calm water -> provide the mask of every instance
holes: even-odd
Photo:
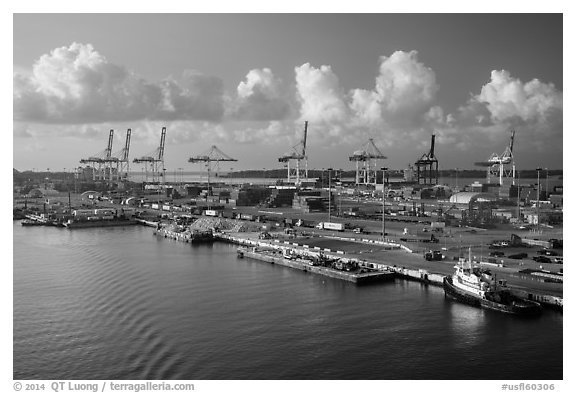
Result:
[[[14,221],[14,379],[421,379],[562,379],[563,315],[550,311],[536,319],[520,319],[455,303],[445,298],[440,288],[426,288],[417,283],[403,281],[362,287],[248,259],[237,259],[234,247],[223,244],[195,246],[154,237],[150,229],[142,227],[72,230],[43,227],[23,227]]]

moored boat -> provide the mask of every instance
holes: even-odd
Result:
[[[99,219],[95,220],[79,219],[70,219],[66,222],[62,224],[68,229],[89,228],[107,227],[116,226],[122,226],[135,225],[138,223],[134,220],[130,219],[122,219],[112,218],[107,220]]]
[[[470,256],[467,264],[463,259],[455,268],[456,270],[453,275],[444,278],[443,285],[446,296],[458,301],[474,306],[512,314],[530,315],[539,314],[543,308],[539,303],[529,300],[520,298],[512,294],[507,285],[506,280],[498,280],[487,270],[482,270],[479,268],[473,268]]]
[[[21,225],[24,226],[42,226],[47,225],[47,223],[30,219],[24,219],[21,221]]]

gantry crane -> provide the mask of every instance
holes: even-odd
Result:
[[[80,163],[85,164],[91,165],[92,169],[92,181],[102,180],[106,180],[107,176],[111,179],[112,175],[112,171],[111,162],[114,162],[111,158],[112,147],[113,143],[113,138],[114,130],[110,129],[109,138],[107,148],[103,151],[84,159],[80,159]]]
[[[188,162],[193,163],[204,163],[206,166],[208,174],[208,192],[210,196],[210,181],[211,173],[213,170],[212,163],[215,163],[215,172],[217,177],[220,169],[220,162],[235,162],[239,160],[233,158],[229,156],[224,153],[213,144],[210,149],[203,153],[199,155],[189,158]]]
[[[352,156],[350,156],[348,160],[356,162],[356,186],[361,184],[365,185],[372,184],[376,186],[377,173],[379,160],[388,159],[376,146],[372,138],[370,138],[361,148],[361,149],[354,152]]]
[[[415,164],[417,171],[417,179],[419,184],[428,185],[438,185],[438,161],[436,157],[434,152],[435,148],[435,136],[433,133],[431,136],[431,146],[429,152],[422,155],[421,158],[416,161]]]
[[[286,153],[278,159],[279,162],[286,163],[287,169],[287,182],[293,182],[298,186],[302,184],[302,180],[308,179],[308,164],[306,152],[308,122],[304,121],[304,132],[302,140],[299,143],[292,147],[292,151]],[[295,160],[295,166],[291,168],[291,162]]]
[[[133,160],[134,163],[140,163],[144,165],[145,175],[146,181],[148,181],[149,173],[150,171],[152,175],[152,182],[164,183],[164,170],[165,172],[164,163],[164,152],[166,131],[166,127],[162,127],[160,143],[159,147],[149,154]]]
[[[487,161],[481,162],[476,162],[475,165],[482,166],[487,168],[487,183],[491,183],[491,180],[498,178],[499,185],[503,185],[504,178],[507,177],[512,178],[512,185],[515,185],[515,164],[513,154],[513,150],[515,131],[511,130],[510,142],[501,155],[494,153],[489,157]]]
[[[118,181],[127,180],[129,175],[129,152],[131,136],[131,128],[127,128],[126,139],[124,148],[119,151],[111,156],[111,162],[116,165],[115,172]]]

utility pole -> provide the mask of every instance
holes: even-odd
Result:
[[[382,240],[384,243],[385,237],[385,206],[386,186],[386,173],[388,169],[387,167],[382,167],[381,169],[383,173],[383,180],[382,178],[383,184],[382,205]]]
[[[543,168],[539,167],[537,169],[536,167],[538,181],[537,186],[537,233],[541,232],[540,231],[539,229],[540,227],[540,172]]]
[[[456,191],[459,192],[458,183],[458,168],[454,169],[456,170]]]
[[[517,217],[519,223],[520,221],[521,214],[520,209],[520,198],[521,194],[520,177],[520,171],[518,171],[518,177],[517,196],[517,212],[518,210]]]
[[[546,200],[548,200],[548,184],[549,172],[548,168],[545,168],[546,172],[546,192],[545,197],[546,195]]]
[[[331,174],[332,168],[328,168],[328,179],[329,185],[328,189],[329,193],[328,198],[329,196],[328,211],[328,222],[331,222]]]

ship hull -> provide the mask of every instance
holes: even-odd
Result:
[[[477,307],[481,307],[481,300],[479,297],[465,292],[456,287],[452,283],[452,277],[444,277],[443,284],[445,295],[450,298],[457,301]]]
[[[510,302],[505,304],[489,300],[466,292],[454,286],[452,282],[452,277],[445,277],[443,281],[443,285],[446,296],[463,303],[478,307],[516,315],[536,315],[540,314],[542,309],[540,305],[535,302],[514,297]]]
[[[94,221],[74,221],[66,223],[63,225],[69,229],[92,228],[104,227],[123,226],[135,225],[139,223],[133,220],[96,220]]]

